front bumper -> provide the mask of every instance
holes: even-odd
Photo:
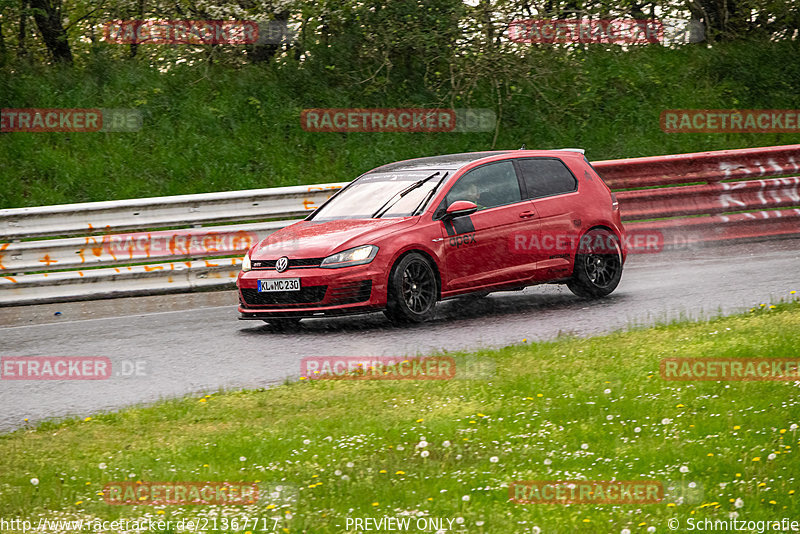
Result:
[[[380,267],[370,264],[337,269],[309,268],[297,268],[278,273],[274,270],[255,270],[239,273],[237,280],[240,320],[252,320],[272,318],[290,318],[344,315],[379,310],[386,307],[387,281],[388,275]],[[289,291],[258,293],[258,280],[281,279],[300,278],[301,291]]]

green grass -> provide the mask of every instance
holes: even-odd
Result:
[[[236,68],[224,66],[177,67],[165,75],[136,62],[106,62],[101,55],[79,69],[31,67],[0,73],[0,101],[4,108],[134,108],[143,112],[143,129],[133,133],[10,133],[0,135],[0,208],[346,181],[380,164],[407,158],[493,148],[494,133],[315,133],[302,130],[299,119],[302,109],[319,107],[465,107],[497,109],[497,96],[489,80],[477,79],[464,90],[452,89],[448,71],[411,81],[416,90],[394,86],[342,85],[335,73],[306,70],[294,63]],[[629,51],[593,48],[571,57],[544,49],[509,58],[514,66],[508,79],[501,79],[502,105],[496,149],[584,147],[590,160],[800,143],[800,134],[665,134],[658,124],[663,109],[800,109],[800,64],[797,60],[799,42],[686,46],[675,50],[650,45]]]
[[[284,484],[284,493],[249,507],[226,509],[230,517],[280,517],[279,528],[286,532],[343,533],[346,517],[402,517],[405,513],[464,520],[455,532],[507,534],[532,531],[534,525],[546,532],[646,532],[649,526],[665,533],[667,518],[727,519],[731,512],[752,521],[799,517],[799,382],[666,382],[659,377],[659,361],[668,357],[796,357],[800,342],[800,301],[755,308],[751,313],[693,323],[682,322],[585,339],[567,337],[544,343],[521,343],[498,350],[483,350],[468,356],[494,370],[486,379],[439,381],[297,381],[267,390],[237,391],[182,399],[74,420],[45,423],[0,436],[0,518],[156,518],[216,517],[218,508],[198,506],[108,506],[98,494],[106,483],[127,480],[158,481],[257,481],[265,485]],[[672,488],[662,503],[637,505],[553,504],[515,504],[508,501],[507,485],[514,480],[575,480],[657,480]]]

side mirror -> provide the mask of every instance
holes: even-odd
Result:
[[[476,204],[470,201],[460,200],[454,202],[448,206],[445,214],[444,219],[452,219],[461,216],[469,215],[475,212],[478,208]]]

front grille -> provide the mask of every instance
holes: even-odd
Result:
[[[249,289],[245,288],[241,289],[242,297],[247,305],[261,306],[276,305],[303,304],[311,304],[321,302],[326,294],[327,286],[311,286],[303,287],[298,291],[268,292],[259,293],[256,289]]]
[[[369,300],[371,292],[372,280],[365,280],[363,281],[355,282],[330,289],[330,304],[347,304],[361,302]]]
[[[303,268],[318,267],[324,258],[298,258],[289,260],[287,270],[295,268]],[[252,261],[252,268],[262,270],[274,270],[277,260],[261,260],[257,261]]]

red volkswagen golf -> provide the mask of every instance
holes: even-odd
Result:
[[[626,255],[624,231],[615,197],[579,149],[477,152],[422,158],[388,164],[363,174],[333,196],[306,219],[275,232],[251,248],[244,259],[238,282],[241,319],[287,325],[306,317],[320,317],[382,310],[391,321],[420,322],[432,319],[437,301],[460,296],[520,289],[529,285],[545,283],[566,284],[577,296],[593,298],[609,295],[619,284]]]

